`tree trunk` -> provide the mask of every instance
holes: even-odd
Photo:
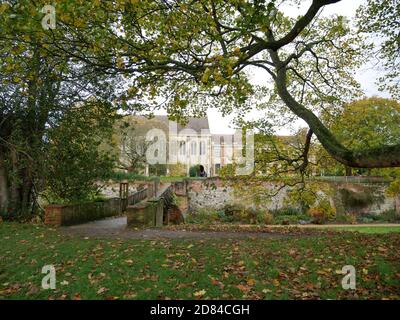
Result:
[[[345,166],[346,176],[352,176],[352,168],[347,166]]]
[[[3,152],[0,148],[0,214],[6,212],[8,207],[8,187],[6,171],[4,160]]]
[[[375,168],[400,167],[400,145],[383,146],[377,148],[373,148],[357,152],[348,149],[339,142],[329,130],[313,112],[300,103],[291,95],[287,89],[287,73],[286,65],[280,60],[277,51],[269,50],[271,58],[276,68],[276,75],[275,80],[279,96],[290,110],[296,115],[307,123],[309,127],[314,133],[322,145],[332,157],[344,165],[356,168]]]

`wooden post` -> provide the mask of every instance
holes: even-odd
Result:
[[[156,208],[156,216],[155,223],[156,227],[162,227],[163,225],[164,204],[164,199],[162,198],[161,198],[157,201]]]
[[[121,182],[120,184],[120,188],[119,195],[121,200],[121,204],[120,213],[125,212],[128,205],[127,200],[128,202],[128,198],[129,192],[128,194],[129,187],[129,183],[127,182]]]

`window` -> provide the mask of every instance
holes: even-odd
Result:
[[[206,142],[202,141],[200,143],[200,155],[205,155],[206,151],[205,147],[205,143]]]
[[[191,147],[190,151],[191,149],[191,155],[196,155],[197,149],[197,143],[195,142],[191,142],[190,149]]]
[[[221,151],[219,146],[215,146],[214,152],[214,156],[216,157],[220,157],[221,153],[220,151]]]
[[[179,151],[180,149],[180,155],[185,155],[186,153],[186,142],[184,141],[180,141],[180,145],[178,146],[180,146]]]
[[[215,164],[215,174],[219,174],[221,167],[221,165],[219,164]]]

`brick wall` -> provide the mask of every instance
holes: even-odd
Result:
[[[120,214],[121,210],[121,200],[118,198],[114,198],[99,202],[91,202],[72,205],[49,205],[45,207],[45,224],[55,226],[60,226],[77,224],[113,216]]]

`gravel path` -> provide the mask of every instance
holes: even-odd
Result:
[[[67,235],[94,238],[136,239],[219,239],[255,238],[286,238],[289,236],[276,233],[235,232],[221,231],[217,232],[209,231],[192,231],[178,230],[152,229],[141,229],[135,230],[126,228],[127,221],[126,217],[120,217],[116,218],[111,218],[73,226],[63,227],[59,229],[61,233]]]

